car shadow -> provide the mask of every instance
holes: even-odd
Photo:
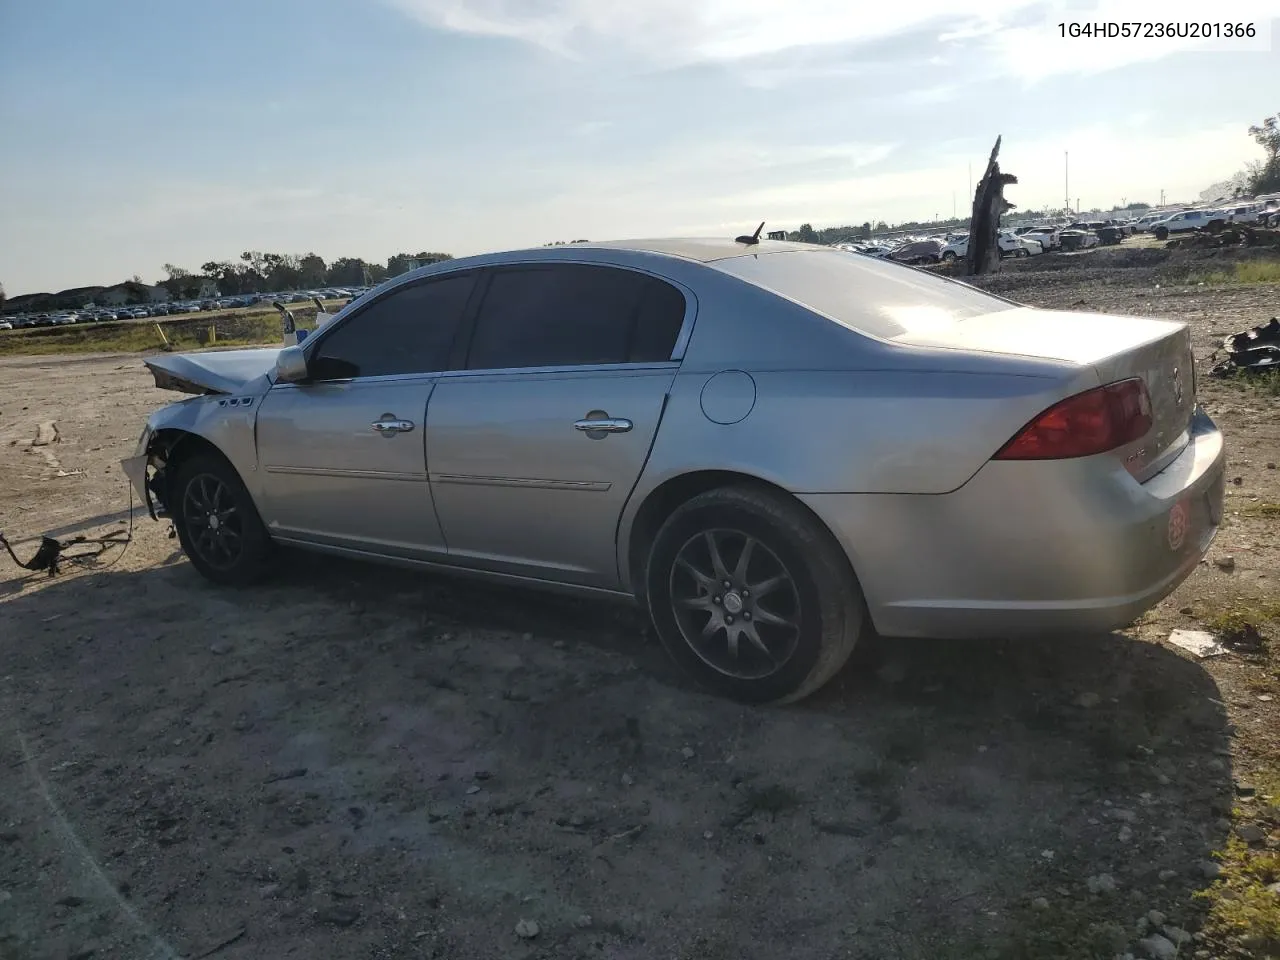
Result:
[[[0,585],[0,647],[5,685],[0,762],[32,788],[0,795],[0,821],[18,825],[9,845],[24,876],[41,877],[16,891],[8,934],[55,954],[144,937],[131,915],[160,915],[185,954],[215,943],[240,892],[186,896],[181,863],[200,862],[204,873],[243,871],[251,858],[306,842],[360,864],[379,833],[354,834],[351,811],[396,808],[379,828],[426,843],[453,820],[419,821],[414,796],[437,797],[465,753],[501,771],[483,790],[533,805],[520,783],[549,782],[562,820],[590,781],[602,792],[654,788],[643,806],[653,855],[609,862],[611,882],[625,889],[629,872],[666,919],[663,936],[701,936],[711,904],[705,873],[710,862],[810,889],[804,908],[754,894],[713,905],[742,929],[719,934],[731,956],[766,956],[804,926],[808,943],[829,946],[858,927],[857,956],[940,956],[1046,957],[1132,950],[1135,920],[1153,909],[1194,930],[1211,852],[1224,846],[1233,796],[1229,721],[1213,678],[1197,664],[1161,646],[1116,634],[1050,642],[924,642],[873,637],[827,688],[797,706],[751,709],[706,695],[676,673],[635,608],[286,552],[270,585],[242,592],[212,587],[185,563],[10,580]],[[464,870],[458,849],[476,849],[475,870],[536,873],[546,837],[519,834],[547,821],[540,813],[480,842],[486,820],[456,835],[448,863],[393,870]],[[239,809],[258,809],[271,770],[299,769],[300,787],[259,823]],[[588,891],[558,874],[549,887],[578,904],[608,888],[592,874]],[[133,914],[100,887],[132,866]],[[388,754],[383,731],[399,724],[404,736]],[[779,922],[765,931],[745,918],[762,911]],[[629,822],[608,826],[609,844],[634,828]],[[679,833],[686,818],[699,822],[692,842]],[[93,916],[64,903],[98,902]],[[622,920],[609,936],[632,937]]]

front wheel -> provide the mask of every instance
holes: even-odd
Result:
[[[649,554],[645,578],[649,610],[662,643],[674,660],[700,684],[722,695],[749,703],[789,702],[801,699],[824,685],[847,660],[861,632],[865,617],[864,600],[846,556],[824,526],[798,502],[759,488],[745,486],[714,489],[681,505],[659,530]]]
[[[1022,258],[1029,256],[1029,252],[1024,248],[1018,248],[1015,252],[1015,257]]]
[[[192,565],[206,578],[218,584],[240,586],[252,584],[265,578],[273,545],[247,489],[230,463],[216,453],[197,453],[178,464],[171,486],[171,510],[180,542]]]
[[[944,251],[942,254],[942,260],[947,262],[957,260],[957,254],[953,251]]]

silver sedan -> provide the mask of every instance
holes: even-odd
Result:
[[[344,309],[300,346],[154,357],[148,361],[158,385],[198,395],[155,412],[125,468],[156,516],[170,516],[193,567],[218,584],[251,584],[268,575],[274,548],[285,545],[547,588],[637,600],[647,609],[668,652],[699,681],[722,694],[751,702],[793,701],[819,688],[842,666],[862,633],[939,638],[1075,634],[1123,627],[1174,589],[1203,557],[1222,520],[1224,438],[1196,402],[1194,365],[1186,326],[1159,320],[1033,310],[912,268],[824,247],[741,238],[586,244],[493,254],[435,264],[395,278]]]

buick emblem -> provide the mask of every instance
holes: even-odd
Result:
[[[1182,405],[1184,398],[1184,392],[1182,376],[1180,368],[1175,367],[1172,372],[1172,379],[1174,395],[1175,400],[1178,405]]]

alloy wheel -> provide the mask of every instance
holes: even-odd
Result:
[[[187,484],[183,500],[182,514],[191,547],[205,563],[218,570],[229,570],[242,558],[244,542],[244,530],[243,517],[230,488],[219,478],[211,474],[196,474]]]
[[[725,676],[755,681],[773,675],[787,663],[797,648],[802,624],[800,596],[793,576],[776,554],[759,540],[738,530],[719,529],[702,531],[689,539],[678,552],[670,573],[670,595],[675,618],[685,642],[701,660]]]

